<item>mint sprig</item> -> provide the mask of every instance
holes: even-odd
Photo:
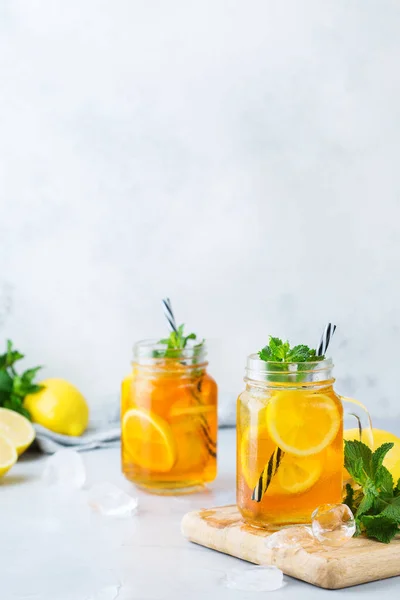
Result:
[[[399,533],[400,517],[400,478],[395,486],[391,473],[383,464],[383,460],[394,444],[390,443],[383,444],[373,452],[370,448],[360,441],[345,441],[345,467],[359,488],[355,488],[348,483],[346,487],[346,496],[344,501],[355,515],[357,534],[363,533],[368,537],[376,539],[381,542],[388,543]]]
[[[15,363],[24,358],[24,355],[14,349],[11,341],[7,339],[7,348],[5,353],[0,356],[0,406],[6,408],[13,410],[30,419],[30,413],[24,408],[23,403],[24,398],[29,394],[35,393],[41,390],[43,386],[36,384],[34,380],[38,372],[42,368],[40,366],[26,370],[22,374],[18,374],[15,367]]]
[[[179,358],[182,352],[187,346],[189,340],[196,340],[197,338],[196,333],[191,333],[185,336],[184,329],[184,323],[178,327],[177,332],[172,331],[168,338],[161,339],[158,343],[166,345],[166,350],[157,350],[154,352],[154,356],[160,358]],[[193,350],[193,358],[196,359],[200,354],[205,340],[202,341],[192,346]]]
[[[270,335],[269,344],[261,349],[258,354],[261,360],[268,362],[298,363],[305,362],[310,362],[323,360],[325,357],[316,355],[316,349],[311,349],[305,345],[297,345],[291,348],[288,341],[284,342],[279,338],[271,336]]]

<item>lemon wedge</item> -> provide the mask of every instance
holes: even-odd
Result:
[[[132,460],[134,464],[143,469],[151,471],[162,472],[169,472],[175,464],[177,453],[176,443],[170,426],[165,420],[154,413],[136,408],[132,408],[125,413],[122,422],[122,437],[125,450]]]
[[[16,462],[18,458],[17,452],[12,442],[5,437],[5,436],[0,434],[0,477],[4,476],[11,468]]]
[[[0,435],[5,435],[8,440],[13,444],[19,457],[31,444],[35,437],[35,432],[33,426],[27,418],[16,412],[5,408],[0,408]]]

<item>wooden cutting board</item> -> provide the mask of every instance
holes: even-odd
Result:
[[[326,548],[317,543],[307,542],[300,548],[267,548],[265,542],[272,532],[252,527],[245,524],[236,506],[225,506],[188,513],[184,517],[182,523],[182,532],[190,541],[253,563],[275,565],[288,575],[323,588],[337,589],[400,575],[400,536],[387,545],[361,537],[352,539],[342,548]]]

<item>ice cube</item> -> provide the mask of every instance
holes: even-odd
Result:
[[[105,481],[94,484],[90,489],[88,493],[88,501],[90,506],[96,511],[106,516],[121,517],[130,517],[137,511],[138,503],[138,498],[131,496],[115,485],[109,482]]]
[[[287,548],[300,548],[307,544],[309,545],[314,543],[314,538],[311,529],[305,526],[293,526],[284,528],[272,534],[266,539],[265,546],[270,549]]]
[[[54,485],[71,489],[78,489],[84,486],[86,479],[86,472],[82,457],[79,453],[74,450],[68,449],[58,451],[47,459],[45,467],[43,471],[42,478],[47,485]]]
[[[283,574],[281,570],[274,566],[254,566],[241,569],[234,569],[227,573],[224,582],[227,588],[245,591],[273,591],[283,587]]]
[[[315,509],[312,515],[312,532],[315,538],[322,544],[334,547],[340,547],[349,541],[353,536],[356,530],[355,522],[353,514],[349,507],[344,504],[324,504]]]

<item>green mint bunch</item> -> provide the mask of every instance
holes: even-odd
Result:
[[[370,448],[360,441],[345,441],[345,467],[355,482],[359,487],[354,487],[348,483],[346,487],[346,495],[344,503],[348,505],[355,516],[357,530],[356,535],[363,533],[368,537],[373,538],[384,543],[388,543],[399,533],[400,517],[400,478],[395,485],[392,475],[382,463],[386,455],[393,446],[393,443],[384,443],[373,452]]]
[[[15,368],[15,363],[24,358],[23,354],[13,348],[12,342],[8,339],[6,352],[0,356],[0,406],[6,408],[13,410],[30,419],[30,414],[23,406],[23,400],[29,394],[35,393],[41,390],[43,386],[36,384],[34,380],[38,372],[42,368],[40,366],[26,370],[22,374],[18,374]]]
[[[175,358],[179,357],[181,353],[187,346],[189,340],[196,340],[197,338],[196,334],[192,333],[185,335],[184,330],[184,323],[178,327],[177,332],[172,331],[168,338],[164,338],[158,341],[160,344],[164,344],[167,346],[166,350],[159,350],[155,351],[155,357]],[[203,346],[204,340],[192,346],[193,348],[194,358],[199,355]]]
[[[297,363],[319,361],[324,359],[324,356],[316,356],[316,349],[311,349],[305,345],[297,345],[291,348],[288,341],[284,342],[279,338],[270,336],[269,344],[260,350],[258,354],[261,360],[268,362]]]

